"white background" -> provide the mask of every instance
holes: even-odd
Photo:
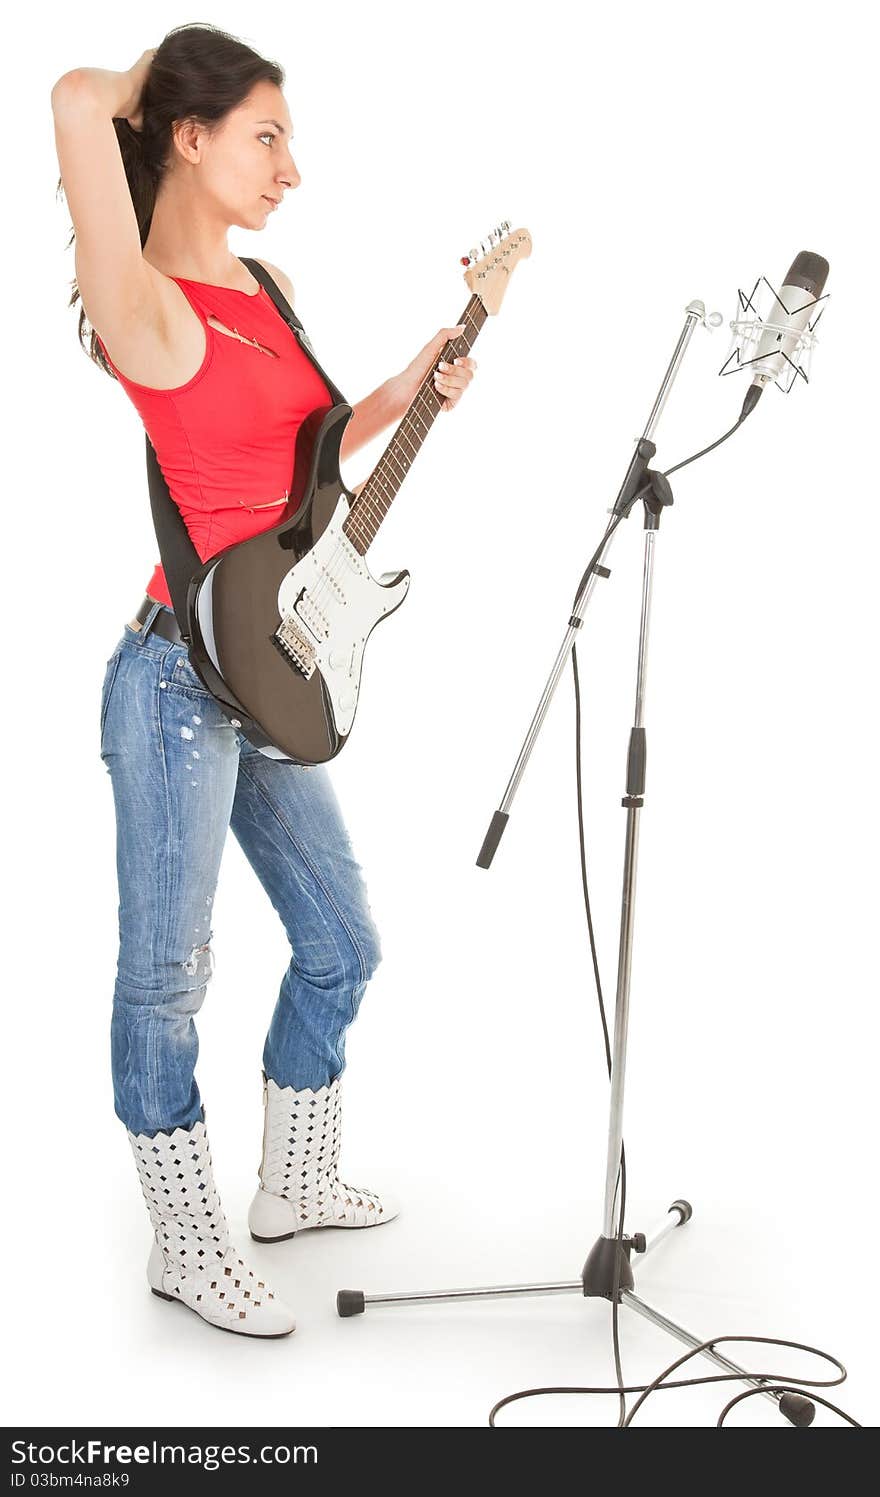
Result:
[[[213,4],[207,17],[159,3],[146,25],[125,7],[91,4],[22,18],[4,93],[7,405],[5,624],[7,911],[4,1084],[8,1270],[3,1321],[15,1377],[4,1401],[10,1423],[482,1426],[495,1399],[527,1384],[613,1382],[608,1304],[573,1297],[334,1315],[337,1287],[400,1290],[576,1278],[601,1225],[608,1091],[580,888],[571,667],[561,682],[491,872],[474,864],[563,634],[570,605],[694,297],[726,318],[718,333],[698,329],[656,437],[664,468],[714,439],[736,420],[746,385],[719,379],[738,287],[781,276],[801,248],[829,257],[831,293],[809,388],[769,392],[738,436],[678,476],[658,541],[646,705],[648,772],[638,877],[626,1120],[630,1229],[649,1229],[676,1195],[694,1201],[694,1220],[636,1269],[640,1295],[699,1334],[778,1334],[835,1351],[852,1375],[835,1400],[874,1424],[877,1364],[865,1307],[876,1228],[876,460],[873,30],[862,7],[777,4],[447,7],[339,1],[330,9]],[[371,553],[372,570],[411,569],[408,603],[371,641],[355,732],[332,769],[386,951],[348,1040],[343,1165],[349,1179],[396,1190],[403,1214],[379,1232],[315,1232],[274,1248],[250,1244],[244,1222],[260,1156],[262,1040],[289,952],[278,918],[230,835],[214,911],[215,974],[200,1020],[200,1080],[223,1200],[238,1240],[299,1315],[294,1337],[267,1345],[223,1335],[147,1293],[149,1227],[124,1130],[113,1114],[108,1035],[117,946],[112,786],[97,752],[103,669],[155,563],[138,414],[77,346],[69,211],[59,196],[49,90],[76,65],[125,69],[172,26],[202,18],[282,62],[302,184],[259,235],[232,230],[231,248],[283,266],[321,361],[353,401],[396,371],[467,302],[458,258],[503,217],[532,231],[534,248],[477,343],[478,375],[457,411],[441,418]],[[580,641],[588,868],[605,1002],[613,1008],[625,815],[620,805],[633,704],[643,542],[638,512],[620,529]],[[555,1398],[517,1404],[499,1417],[506,1425],[614,1423],[615,1401]],[[711,1425],[731,1390],[718,1386],[651,1399],[642,1424]],[[682,1348],[624,1312],[622,1361],[631,1382],[653,1377]],[[350,484],[368,474],[389,433],[346,466]],[[733,1422],[780,1425],[754,1398]],[[810,1372],[789,1352],[752,1365]]]

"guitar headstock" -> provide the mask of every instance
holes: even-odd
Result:
[[[509,222],[505,221],[488,234],[488,246],[481,241],[478,249],[474,248],[460,262],[467,267],[464,278],[471,292],[479,296],[488,314],[496,314],[500,308],[511,274],[518,262],[530,255],[532,246],[530,234],[524,227],[511,232]]]

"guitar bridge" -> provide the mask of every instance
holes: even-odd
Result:
[[[283,619],[279,627],[271,637],[273,642],[286,659],[308,680],[313,674],[316,668],[315,646],[291,618]]]

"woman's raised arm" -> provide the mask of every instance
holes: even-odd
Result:
[[[75,231],[75,265],[77,282],[84,308],[92,326],[118,348],[124,344],[126,327],[161,319],[156,276],[143,258],[138,223],[114,125],[113,118],[140,119],[139,103],[154,52],[151,48],[126,73],[84,67],[65,74],[56,82],[51,95],[61,179]]]

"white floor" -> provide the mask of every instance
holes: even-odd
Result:
[[[481,1426],[495,1400],[524,1386],[613,1383],[609,1305],[574,1295],[501,1303],[372,1309],[359,1319],[338,1319],[333,1302],[340,1286],[379,1292],[576,1278],[598,1224],[598,1198],[582,1188],[574,1152],[565,1188],[548,1195],[531,1168],[519,1179],[511,1158],[462,1187],[448,1161],[426,1160],[425,1172],[394,1171],[405,1205],[398,1221],[367,1232],[317,1231],[272,1248],[249,1243],[242,1224],[250,1187],[245,1173],[226,1194],[230,1217],[249,1258],[295,1307],[299,1325],[290,1339],[261,1343],[217,1332],[188,1311],[150,1296],[143,1275],[149,1232],[123,1135],[109,1127],[99,1143],[113,1187],[106,1200],[97,1188],[87,1192],[74,1159],[15,1232],[20,1292],[7,1309],[7,1336],[16,1349],[15,1377],[5,1400],[7,1422],[38,1425]],[[792,1185],[775,1178],[776,1204],[768,1211],[768,1188],[780,1153],[778,1139],[768,1150],[755,1204],[746,1194],[707,1199],[696,1180],[694,1220],[659,1246],[636,1271],[639,1296],[701,1336],[732,1333],[774,1334],[819,1345],[839,1355],[852,1374],[841,1394],[829,1393],[864,1424],[875,1423],[876,1355],[857,1280],[867,1243],[849,1245],[842,1236],[843,1221],[796,1167]],[[608,1425],[617,1421],[616,1399],[550,1397],[518,1403],[499,1414],[499,1425]],[[709,1426],[738,1385],[656,1394],[638,1416],[643,1425]],[[639,1317],[621,1312],[624,1375],[632,1382],[647,1381],[684,1349]],[[730,1347],[729,1355],[779,1373],[813,1370],[798,1353]],[[671,1163],[667,1195],[631,1205],[631,1225],[650,1227],[687,1182]],[[756,1397],[734,1412],[731,1422],[756,1426],[783,1423],[766,1401]],[[856,1226],[861,1216],[855,1201],[846,1217]],[[832,1426],[832,1417],[821,1411],[816,1424]]]

